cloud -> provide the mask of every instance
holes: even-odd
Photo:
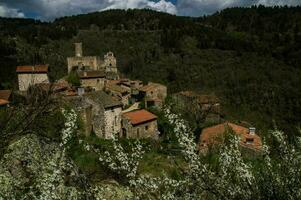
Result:
[[[176,14],[177,12],[175,5],[165,0],[156,1],[154,0],[0,0],[0,4],[1,8],[0,12],[4,17],[4,14],[11,17],[17,16],[12,13],[13,12],[21,14],[24,13],[28,17],[33,17],[45,20],[50,20],[58,17],[85,13],[118,8],[120,9],[139,8],[148,8],[153,9],[158,11],[167,12],[172,14]],[[8,10],[11,14],[8,15]]]
[[[108,6],[102,9],[102,10],[117,9],[124,9],[143,8],[147,8],[163,12],[166,12],[172,14],[176,14],[177,12],[176,6],[170,2],[164,1],[166,0],[161,0],[158,2],[156,2],[148,0],[108,0]]]
[[[0,16],[13,17],[33,17],[44,20],[51,20],[58,17],[80,14],[104,10],[113,9],[148,8],[177,15],[200,16],[206,14],[211,14],[225,8],[239,6],[245,7],[262,4],[267,6],[282,5],[293,5],[291,6],[301,5],[301,0],[176,0],[104,0],[0,0]]]
[[[178,14],[181,15],[199,16],[204,15],[211,14],[215,12],[226,8],[233,7],[248,7],[254,5],[256,5],[275,6],[277,5],[282,6],[286,5],[293,6],[301,5],[301,1],[299,0],[178,0],[177,3]]]
[[[262,4],[260,5],[271,6],[285,6],[283,5],[294,6],[301,5],[301,1],[299,0],[260,0],[257,2],[257,6],[258,5]]]
[[[18,9],[10,8],[9,8],[4,5],[1,5],[0,3],[0,16],[3,17],[12,17],[21,18],[25,17],[24,13],[20,12]]]

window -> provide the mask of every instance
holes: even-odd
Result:
[[[117,116],[115,116],[114,123],[115,127],[117,124]]]
[[[246,144],[253,144],[254,140],[254,138],[246,138]]]
[[[149,127],[147,126],[145,126],[145,130],[147,131]]]

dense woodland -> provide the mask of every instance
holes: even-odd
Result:
[[[180,17],[148,10],[114,10],[61,18],[51,22],[45,22],[29,19],[14,19],[0,18],[0,78],[1,88],[17,88],[15,69],[16,65],[22,65],[46,63],[50,64],[50,75],[53,80],[64,77],[67,72],[66,57],[74,54],[74,42],[83,41],[84,55],[102,55],[109,50],[114,52],[118,60],[118,67],[124,76],[145,81],[155,81],[167,84],[171,93],[183,90],[193,90],[208,94],[216,94],[222,101],[225,119],[247,121],[264,130],[277,126],[289,133],[294,133],[301,120],[301,7],[281,7],[267,8],[260,6],[248,8],[232,8],[224,10],[213,15],[199,18]]]

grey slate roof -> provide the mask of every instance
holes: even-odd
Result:
[[[104,107],[104,108],[121,107],[122,107],[123,103],[114,99],[109,95],[103,91],[97,91],[95,92],[89,93],[85,95],[86,97],[91,99],[92,100],[96,103],[102,104]]]

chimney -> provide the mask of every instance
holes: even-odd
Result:
[[[249,134],[251,135],[255,135],[256,129],[255,127],[250,127],[249,130]]]
[[[83,55],[82,47],[82,43],[75,43],[75,56],[78,57],[82,57]]]
[[[76,90],[78,90],[78,95],[81,96],[85,93],[85,89],[81,87],[80,87]]]

